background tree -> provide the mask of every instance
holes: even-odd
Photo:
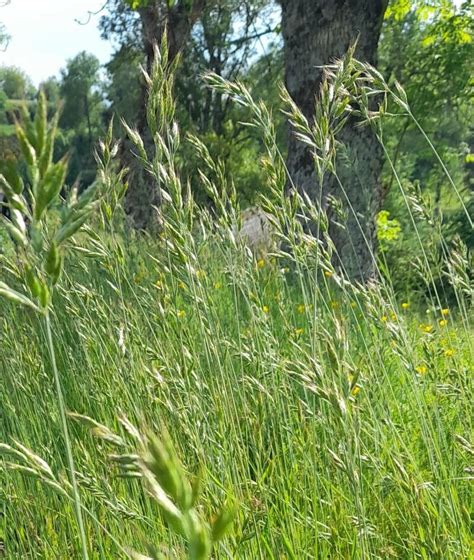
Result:
[[[264,0],[243,2],[235,0],[225,0],[204,10],[199,22],[195,26],[183,53],[182,60],[177,72],[175,90],[178,111],[177,118],[183,127],[199,137],[204,141],[213,157],[225,161],[227,171],[234,183],[244,205],[253,203],[258,193],[257,185],[263,183],[259,161],[261,143],[257,133],[240,123],[247,120],[243,109],[234,104],[220,92],[203,86],[202,76],[210,71],[231,81],[238,79],[247,83],[256,91],[260,82],[266,81],[266,87],[259,90],[260,96],[270,103],[271,93],[278,91],[279,71],[271,72],[271,57],[264,57],[263,40],[271,48],[269,41],[276,38],[279,18],[275,16],[275,4]],[[201,164],[191,146],[184,145],[183,163],[184,171],[189,178],[194,195],[203,203],[207,203],[207,196],[201,189],[197,169]]]
[[[67,62],[66,68],[61,71],[60,93],[63,104],[60,121],[60,125],[64,132],[63,141],[70,146],[70,161],[68,175],[68,181],[73,182],[77,180],[82,187],[91,183],[95,176],[94,144],[99,136],[102,129],[102,115],[103,107],[99,74],[100,63],[95,56],[83,51]]]
[[[368,0],[329,2],[322,0],[281,0],[285,61],[285,83],[290,94],[307,119],[313,120],[316,99],[323,76],[321,66],[328,64],[336,57],[342,57],[357,39],[356,59],[375,65],[377,60],[377,49],[384,13],[389,0]],[[347,212],[347,221],[345,229],[337,226],[334,219],[331,226],[331,236],[336,247],[339,264],[343,266],[351,277],[364,279],[370,277],[374,270],[374,260],[372,256],[375,245],[375,229],[374,216],[381,203],[379,180],[382,165],[381,152],[376,139],[370,128],[360,128],[355,121],[349,121],[340,135],[350,166],[340,158],[337,169],[339,178],[353,209],[349,210],[344,195],[334,177],[327,177],[321,194],[315,175],[313,159],[309,149],[291,133],[289,137],[287,166],[293,182],[298,189],[307,193],[317,203],[321,197],[324,207],[328,209],[328,196],[332,195],[341,201]]]
[[[92,144],[92,115],[93,108],[95,92],[93,91],[93,87],[98,85],[98,73],[100,65],[97,57],[84,51],[69,60],[65,69],[61,71],[62,80],[60,88],[62,97],[64,101],[64,107],[61,116],[61,125],[66,128],[73,128],[78,126],[85,120],[87,124],[87,129],[91,146]]]
[[[133,38],[133,31],[139,32],[140,42],[145,56],[146,68],[150,70],[154,57],[154,46],[161,44],[166,34],[170,62],[174,60],[189,38],[192,28],[200,16],[206,4],[206,0],[179,0],[171,3],[165,0],[124,0],[120,2],[116,0],[108,5],[110,16],[103,17],[101,25],[105,36],[121,33],[129,26],[132,31],[132,41],[136,46],[138,38]],[[156,214],[155,208],[160,206],[160,193],[158,188],[145,173],[141,166],[131,155],[131,144],[126,141],[122,143],[121,161],[129,170],[129,186],[125,202],[125,209],[135,227],[139,229],[151,228],[155,222]],[[140,101],[136,121],[136,129],[143,139],[147,150],[152,151],[152,142],[147,127],[145,106],[146,94],[146,86],[142,82]],[[125,41],[129,43],[131,38],[130,30],[123,34]],[[118,14],[118,22],[114,23],[109,20]]]
[[[35,89],[32,84],[31,80],[23,70],[14,66],[4,66],[0,68],[0,88],[6,95],[10,99],[19,100],[30,99],[35,95]]]
[[[203,88],[201,77],[205,72],[212,72],[229,80],[245,79],[251,66],[258,58],[256,46],[261,47],[258,42],[262,37],[275,36],[278,21],[272,14],[275,6],[267,0],[255,0],[244,2],[236,0],[223,0],[207,7],[196,25],[184,50],[182,62],[179,68],[176,83],[176,94],[178,103],[184,111],[182,116],[199,132],[213,131],[220,137],[223,133],[224,124],[233,104],[220,93],[208,88]]]
[[[232,159],[230,168],[235,164],[240,170],[247,169],[244,181],[253,183],[251,191],[255,192],[255,180],[258,167],[254,149],[250,158],[247,144],[242,138],[248,138],[248,130],[244,134],[235,117],[235,107],[219,94],[203,87],[200,77],[205,71],[211,70],[229,79],[243,78],[256,56],[255,44],[264,36],[275,33],[276,21],[271,15],[272,3],[267,0],[257,0],[242,2],[231,0],[200,2],[177,2],[171,8],[162,2],[135,3],[136,13],[126,3],[115,0],[109,4],[109,15],[101,18],[101,28],[105,37],[119,39],[120,49],[109,67],[110,77],[110,96],[117,110],[123,107],[128,115],[128,122],[133,123],[147,141],[143,91],[140,98],[132,86],[131,102],[125,108],[120,98],[128,92],[119,85],[124,79],[137,84],[136,64],[141,61],[148,67],[153,57],[153,42],[160,43],[165,28],[168,28],[168,41],[171,60],[181,50],[181,61],[176,78],[176,93],[179,119],[184,128],[205,137],[213,155]],[[133,161],[128,161],[129,145],[124,143],[125,160],[131,169],[129,190],[126,201],[127,209],[137,228],[146,228],[154,213],[152,206],[160,206],[159,192],[154,190]],[[194,187],[197,163],[191,152],[182,158]],[[130,109],[135,106],[137,110],[135,116]],[[136,43],[138,34],[141,38],[141,44]],[[128,64],[132,59],[136,65]]]
[[[111,59],[105,66],[107,77],[107,81],[105,85],[105,93],[108,103],[108,121],[114,114],[115,133],[117,137],[123,136],[123,128],[120,122],[120,117],[132,126],[136,126],[137,119],[140,109],[140,103],[142,99],[140,65],[144,65],[144,55],[142,51],[138,46],[130,44],[124,44],[114,53]]]
[[[40,83],[38,89],[43,90],[45,94],[48,101],[49,106],[53,109],[57,109],[60,104],[61,100],[61,88],[59,80],[54,76],[52,76]]]

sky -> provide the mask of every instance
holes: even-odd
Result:
[[[92,16],[87,25],[80,25],[76,19],[85,23],[88,19],[88,11],[97,11],[105,4],[105,0],[9,0],[0,0],[0,19],[11,39],[6,50],[0,52],[0,65],[12,65],[20,67],[28,74],[36,86],[42,81],[53,75],[58,75],[60,69],[64,67],[67,60],[83,50],[93,53],[103,64],[109,60],[113,49],[111,43],[101,39],[98,27],[99,15]]]

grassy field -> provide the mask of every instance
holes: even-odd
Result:
[[[166,186],[161,235],[154,239],[134,236],[113,217],[124,176],[111,162],[115,153],[110,131],[100,149],[98,183],[79,197],[59,198],[67,164],[50,162],[56,128],[46,120],[46,100],[40,96],[35,125],[20,136],[29,175],[36,182],[27,201],[14,177],[8,191],[16,209],[7,225],[17,248],[5,237],[0,264],[0,316],[1,488],[3,507],[1,534],[7,558],[72,559],[151,558],[299,560],[308,559],[472,559],[472,395],[473,391],[472,288],[468,262],[461,246],[441,244],[443,284],[434,281],[427,259],[406,271],[408,286],[418,280],[418,291],[395,293],[388,273],[362,286],[348,281],[333,266],[323,215],[300,199],[286,197],[284,170],[264,107],[252,105],[268,152],[265,161],[271,196],[263,200],[282,244],[255,255],[236,236],[240,214],[220,166],[210,161],[204,147],[192,140],[206,170],[201,177],[214,201],[215,216],[197,208],[181,183],[174,155],[180,142],[171,97],[171,82],[156,60],[151,82],[153,96],[149,115],[160,165],[153,167],[156,180]],[[301,223],[308,214],[320,223],[323,243],[304,233]],[[243,103],[253,104],[242,87],[218,84]],[[310,130],[317,150],[327,145],[325,136]],[[233,522],[222,539],[224,522],[235,511]],[[317,160],[322,176],[332,161]],[[29,228],[22,220],[31,207]],[[78,229],[87,220],[89,224],[81,234]],[[140,138],[134,140],[140,155]]]
[[[124,435],[117,416],[124,415],[134,424],[158,432],[165,424],[189,473],[200,474],[203,494],[201,510],[210,516],[229,497],[239,503],[238,515],[230,535],[215,548],[215,558],[469,558],[472,448],[472,349],[463,315],[457,309],[432,309],[423,317],[405,301],[393,300],[378,287],[358,290],[340,286],[335,274],[316,276],[309,263],[292,264],[276,258],[257,259],[211,239],[198,246],[193,267],[173,266],[171,255],[158,246],[117,241],[110,246],[97,240],[91,253],[71,259],[56,302],[53,328],[67,409],[90,417]],[[49,359],[39,321],[31,312],[3,304],[1,318],[2,440],[20,442],[48,462],[56,479],[65,479],[65,459]],[[94,436],[81,424],[72,424],[73,449],[83,501],[96,520],[85,516],[91,558],[115,558],[124,555],[119,546],[144,551],[147,540],[165,549],[165,558],[179,557],[182,544],[166,530],[153,500],[147,498],[139,481],[119,479],[107,458],[114,446]],[[37,477],[6,470],[1,474],[4,503],[3,527],[7,558],[79,558],[72,505]]]

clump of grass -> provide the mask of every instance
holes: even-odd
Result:
[[[149,496],[158,506],[169,527],[186,540],[187,546],[187,555],[190,560],[205,560],[210,557],[213,545],[227,532],[235,514],[235,508],[230,502],[217,513],[211,522],[206,522],[199,513],[198,502],[200,495],[199,478],[195,478],[192,485],[189,481],[166,429],[162,428],[160,438],[152,434],[145,436],[123,416],[119,419],[126,438],[113,433],[106,427],[86,416],[71,413],[70,417],[89,428],[95,436],[105,440],[116,448],[116,452],[108,456],[117,467],[121,476],[141,479]],[[152,543],[148,543],[147,548],[152,560],[158,560],[165,557]],[[131,556],[138,559],[144,557],[132,551]],[[132,445],[127,444],[126,440],[131,440]]]

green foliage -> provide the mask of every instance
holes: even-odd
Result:
[[[382,60],[382,68],[388,73],[396,77],[405,87],[413,108],[421,119],[439,119],[443,116],[435,111],[441,109],[450,111],[450,117],[459,118],[458,111],[462,109],[463,100],[467,101],[472,92],[472,87],[470,63],[474,52],[474,44],[471,39],[474,28],[472,7],[466,2],[458,11],[448,0],[437,0],[433,2],[407,2],[409,9],[403,11],[403,16],[398,12],[393,14],[388,10],[380,52]],[[391,6],[395,11],[396,3]]]
[[[379,51],[381,69],[389,81],[396,79],[404,86],[411,111],[418,121],[400,116],[384,122],[384,140],[398,176],[405,189],[419,191],[435,218],[414,226],[407,205],[412,204],[397,186],[394,170],[390,164],[385,167],[384,182],[386,196],[384,205],[386,210],[396,215],[402,224],[403,236],[397,246],[393,245],[386,256],[393,269],[393,279],[399,286],[404,283],[407,263],[423,258],[423,248],[429,256],[435,277],[441,274],[437,264],[442,248],[440,239],[451,240],[455,231],[463,235],[463,241],[470,244],[472,227],[465,208],[470,204],[471,188],[465,162],[466,146],[471,145],[472,102],[472,60],[474,56],[474,44],[471,40],[474,20],[471,3],[467,2],[456,8],[451,1],[441,0],[411,2],[399,1],[389,5]],[[418,124],[427,132],[446,168],[441,165],[434,151],[420,131]],[[446,170],[453,182],[447,181]]]
[[[143,98],[140,65],[144,62],[142,53],[137,48],[129,48],[124,46],[114,54],[111,60],[106,65],[108,80],[105,90],[107,98],[110,103],[110,112],[114,114],[117,118],[117,123],[120,117],[124,119],[135,126]],[[121,126],[116,126],[115,134],[122,134]]]
[[[8,98],[12,99],[21,100],[31,98],[34,93],[34,89],[31,81],[24,71],[19,68],[12,66],[0,66],[0,90],[4,92]]]
[[[0,125],[4,125],[7,123],[6,112],[7,106],[7,102],[8,98],[6,94],[2,89],[0,92]]]
[[[93,55],[83,51],[67,62],[66,68],[62,72],[60,87],[60,92],[63,103],[59,124],[65,132],[64,139],[64,148],[68,147],[71,151],[68,179],[69,184],[78,181],[80,188],[86,187],[94,181],[96,170],[94,155],[94,145],[103,129],[102,114],[103,106],[99,78],[99,60]]]
[[[40,91],[43,91],[48,101],[49,106],[56,109],[60,106],[61,100],[61,93],[60,89],[61,85],[59,81],[56,77],[53,76],[40,83],[39,88]]]
[[[141,7],[146,7],[148,3],[148,0],[125,0],[125,3],[133,10],[135,10]]]
[[[389,244],[399,239],[401,231],[401,227],[400,222],[396,219],[389,219],[390,212],[383,210],[378,213],[376,221],[377,231],[377,237],[380,243],[382,248],[388,243]]]
[[[88,124],[85,122],[90,116],[96,99],[91,99],[93,87],[98,85],[98,73],[100,65],[99,61],[96,56],[83,51],[67,62],[66,68],[62,70],[61,83],[61,94],[64,100],[64,105],[61,116],[61,124],[66,128],[73,128],[83,124]]]

